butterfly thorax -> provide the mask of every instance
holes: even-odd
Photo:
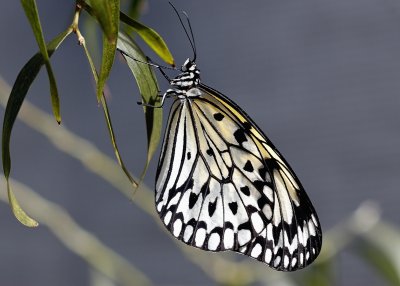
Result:
[[[196,97],[200,95],[196,92],[196,88],[200,83],[200,72],[196,65],[197,64],[193,61],[188,58],[182,66],[181,70],[182,72],[169,82],[171,83],[172,89],[167,90],[167,94],[172,96],[176,96],[182,99],[186,99],[190,97]]]

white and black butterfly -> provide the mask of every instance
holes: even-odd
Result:
[[[239,106],[219,92],[200,82],[200,73],[195,63],[196,51],[192,30],[188,21],[191,37],[179,17],[194,52],[194,60],[187,59],[181,68],[181,73],[173,79],[169,81],[172,87],[163,96],[163,102],[167,96],[175,99],[170,111],[157,171],[155,203],[157,212],[165,226],[176,238],[189,245],[208,251],[222,251],[229,250],[247,255],[265,263],[276,270],[291,271],[303,268],[315,260],[321,250],[322,238],[321,227],[316,213],[299,180],[286,161],[263,132]]]

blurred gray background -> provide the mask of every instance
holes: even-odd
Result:
[[[384,219],[399,225],[400,105],[400,1],[355,0],[337,1],[238,1],[220,0],[188,1],[176,0],[173,4],[189,13],[195,35],[198,53],[197,63],[202,72],[202,81],[227,95],[247,111],[285,156],[301,179],[318,212],[324,231],[348,217],[364,200],[374,200],[381,206]],[[79,223],[146,273],[158,285],[208,285],[212,282],[197,268],[185,259],[167,234],[155,222],[108,184],[88,171],[76,161],[58,151],[44,138],[18,121],[12,135],[12,176],[31,187],[46,198],[64,206]],[[33,230],[23,227],[14,219],[7,204],[0,204],[0,285],[86,285],[90,282],[88,268],[82,260],[65,249],[44,226]],[[70,37],[52,58],[61,98],[63,126],[92,141],[104,152],[113,157],[113,151],[100,107],[96,101],[90,71],[82,50],[77,44],[76,37]],[[134,80],[126,66],[118,59],[109,80],[111,95],[109,104],[121,153],[133,174],[139,174],[145,161],[146,139],[142,109],[135,104],[139,97]],[[19,1],[0,1],[0,73],[11,85],[24,64],[38,49]],[[163,36],[179,65],[192,54],[188,41],[167,1],[151,0],[140,21],[152,27]],[[42,25],[48,41],[69,25],[73,12],[73,1],[38,1]],[[382,282],[362,261],[350,254],[342,253],[337,266],[338,285],[353,285],[366,282],[376,286]],[[51,111],[47,76],[43,70],[28,94],[28,99],[45,110]],[[153,187],[157,157],[151,164],[145,182]],[[163,79],[159,77],[162,89],[167,87]]]

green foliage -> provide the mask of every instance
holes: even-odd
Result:
[[[131,38],[120,32],[118,43],[118,49],[122,51],[124,55],[130,55],[128,56],[124,56],[130,69],[136,80],[143,102],[157,106],[160,102],[160,98],[157,93],[159,89],[152,70],[149,65],[145,65],[140,62],[146,62],[146,57],[139,47],[135,43]],[[162,108],[153,108],[144,106],[143,108],[145,113],[147,130],[148,146],[147,159],[141,179],[143,178],[151,159],[155,153],[161,137],[162,123]]]
[[[35,0],[21,0],[25,13],[29,21],[37,42],[45,64],[49,80],[50,86],[50,91],[52,103],[53,111],[56,120],[59,124],[61,122],[60,107],[58,92],[55,77],[50,63],[49,56],[46,46],[40,22],[37,8]]]
[[[12,191],[9,181],[9,177],[11,168],[10,149],[10,142],[11,132],[19,111],[30,87],[38,74],[41,67],[47,62],[41,52],[39,52],[33,56],[21,70],[17,77],[9,97],[3,120],[2,145],[2,158],[4,174],[6,178],[9,199],[12,210],[17,219],[26,226],[37,226],[37,222],[30,218],[20,207]],[[72,31],[72,29],[68,29],[60,34],[47,45],[46,52],[50,57],[63,41]]]
[[[30,87],[43,65],[45,64],[49,78],[53,112],[57,121],[61,122],[59,101],[55,78],[50,63],[50,58],[56,49],[62,44],[63,40],[73,32],[77,35],[79,43],[83,46],[97,86],[96,91],[98,100],[102,105],[109,134],[118,161],[122,169],[133,186],[137,187],[138,183],[132,177],[124,164],[117,145],[112,126],[111,119],[103,92],[104,87],[111,71],[116,51],[119,36],[120,14],[124,23],[133,28],[156,53],[168,63],[173,64],[173,59],[163,39],[153,30],[120,12],[119,0],[107,1],[91,1],[92,7],[82,0],[78,0],[75,9],[75,13],[70,26],[46,46],[39,18],[38,9],[34,0],[22,0],[22,4],[35,36],[40,52],[34,55],[21,70],[15,82],[9,97],[3,122],[2,143],[3,165],[4,172],[7,182],[9,201],[13,213],[20,222],[28,226],[36,226],[37,222],[29,217],[21,208],[13,193],[8,180],[11,168],[10,148],[10,139],[13,125]],[[79,17],[82,10],[86,12],[97,20],[103,32],[103,49],[100,72],[96,71],[92,58],[86,46],[84,38],[79,29]],[[151,104],[158,100],[157,93],[158,89],[156,80],[149,66],[143,63],[135,66],[131,61],[129,65],[138,84],[141,95],[144,101]],[[144,108],[148,137],[148,154],[144,169],[145,171],[160,141],[162,120],[162,111],[149,108]],[[124,36],[123,41],[127,50],[135,57],[145,63],[146,58],[132,39]]]

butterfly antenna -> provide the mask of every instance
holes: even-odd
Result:
[[[191,38],[185,26],[179,13],[175,7],[170,1],[169,3],[174,10],[177,15],[182,27],[183,27],[185,33],[189,41],[191,46],[194,53],[194,57],[193,61],[195,60],[196,56],[196,51],[194,43],[194,39]],[[193,36],[192,30],[190,26],[190,22],[188,21],[189,23],[189,27],[191,32],[192,38]],[[184,11],[184,13],[186,16],[187,18],[187,15]]]
[[[190,32],[193,45],[192,48],[193,48],[194,56],[193,61],[195,61],[196,60],[197,52],[196,46],[195,39],[193,32],[193,31],[190,20],[188,15],[185,11],[181,12],[184,14],[187,20],[188,25]]]
[[[145,64],[159,69],[165,69],[176,70],[176,68],[174,67],[164,66],[154,63],[151,59],[147,57],[148,58],[148,62],[142,61],[133,57],[122,50],[117,48],[118,51],[125,56],[137,62]]]

